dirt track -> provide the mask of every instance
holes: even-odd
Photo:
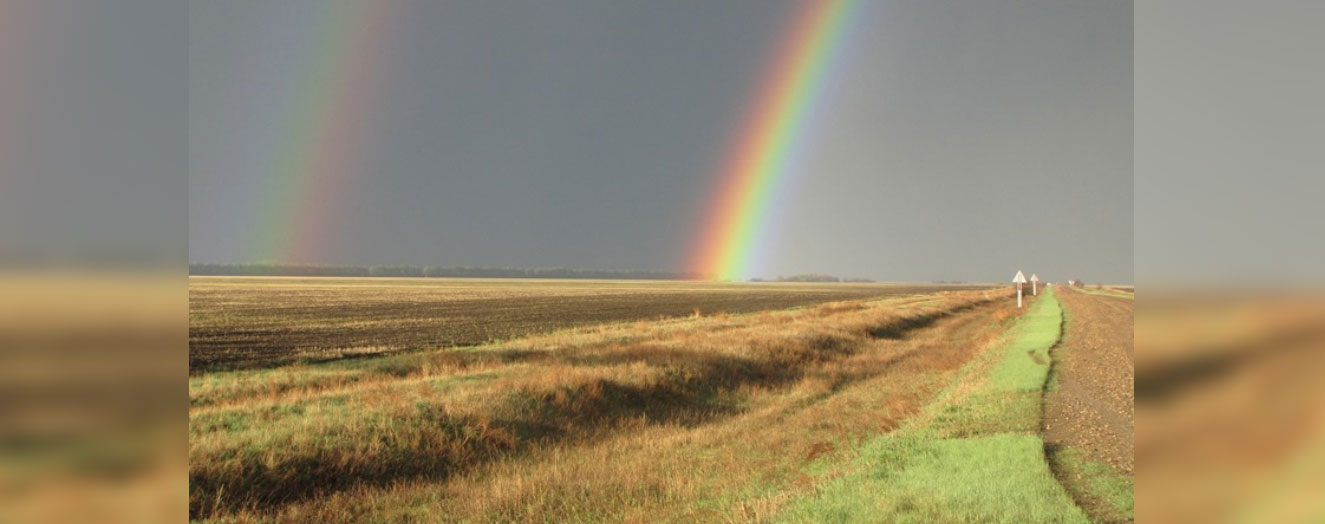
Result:
[[[1065,309],[1064,338],[1051,352],[1055,362],[1056,383],[1046,397],[1043,435],[1050,449],[1075,449],[1090,461],[1107,464],[1127,475],[1133,474],[1134,399],[1133,300],[1088,294],[1061,288],[1057,294]],[[1099,501],[1077,500],[1088,509]]]

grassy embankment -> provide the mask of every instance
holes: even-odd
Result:
[[[780,516],[783,522],[1087,522],[1087,518],[1050,472],[1039,432],[1042,398],[1049,370],[1049,350],[1061,336],[1062,312],[1052,290],[1046,290],[1020,319],[1001,350],[989,352],[964,367],[963,376],[952,383],[936,400],[896,431],[865,443],[857,461],[841,470],[841,477],[821,487],[816,494],[793,502]]]
[[[862,441],[895,429],[902,420],[917,413],[972,358],[990,346],[1013,318],[1003,291],[977,291],[838,303],[783,311],[593,326],[478,347],[255,370],[207,373],[190,378],[190,505],[192,518],[236,522],[490,521],[763,520],[822,480],[812,468],[850,462]],[[948,452],[968,453],[957,445]]]

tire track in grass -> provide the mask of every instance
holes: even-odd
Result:
[[[896,431],[864,444],[856,467],[820,487],[815,495],[791,502],[778,517],[783,522],[960,522],[1085,523],[1089,520],[1051,473],[1044,454],[1044,443],[1039,434],[1043,393],[1049,370],[1049,350],[1061,337],[1062,310],[1052,290],[1045,290],[1010,331],[1005,344],[968,365],[963,375],[920,415]]]

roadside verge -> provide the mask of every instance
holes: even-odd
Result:
[[[1052,290],[1045,289],[1008,333],[1005,343],[967,365],[960,377],[921,413],[894,432],[865,443],[855,467],[818,488],[815,495],[788,504],[780,519],[789,522],[939,522],[1042,522],[1085,523],[1089,520],[1051,473],[1040,434],[1042,398],[1050,366],[1049,351],[1061,337],[1062,310]]]

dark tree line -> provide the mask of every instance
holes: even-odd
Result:
[[[203,276],[316,276],[373,277],[506,278],[620,279],[659,280],[675,280],[691,278],[688,274],[659,271],[580,269],[570,268],[523,268],[472,266],[339,266],[266,264],[260,263],[242,264],[190,263],[189,274]]]
[[[782,282],[835,282],[864,283],[875,282],[867,278],[840,278],[832,275],[824,274],[810,273],[808,274],[800,274],[787,277],[778,277],[775,281]]]

